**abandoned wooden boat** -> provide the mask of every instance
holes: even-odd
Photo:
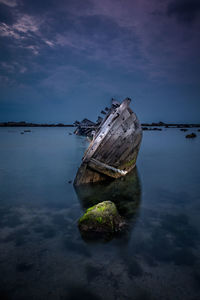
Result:
[[[82,159],[82,163],[76,175],[74,182],[75,185],[79,185],[89,183],[101,181],[110,178],[118,178],[125,175],[135,167],[137,158],[142,138],[142,129],[139,121],[136,115],[129,106],[131,101],[131,98],[127,98],[119,105],[112,106],[94,134],[93,139],[90,144]]]

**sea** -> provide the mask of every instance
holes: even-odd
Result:
[[[177,128],[164,128],[160,131],[144,131],[136,168],[129,174],[121,179],[77,188],[72,185],[82,157],[89,144],[87,138],[74,135],[73,128],[23,128],[8,127],[0,129],[0,300],[10,300],[127,300],[200,300],[200,148],[200,134],[195,127],[184,133]],[[127,220],[128,228],[125,232],[108,240],[85,240],[78,229],[78,221],[87,208],[104,200],[110,200],[115,203],[120,214]],[[193,139],[186,139],[185,134],[195,132],[198,136]]]

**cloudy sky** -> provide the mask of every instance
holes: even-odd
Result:
[[[108,105],[112,96],[120,100],[128,96],[132,98],[132,107],[142,122],[160,121],[171,122],[200,122],[199,112],[200,104],[200,0],[64,0],[0,0],[0,121],[21,120],[36,122],[62,122],[69,123],[85,117],[95,120],[102,108]]]

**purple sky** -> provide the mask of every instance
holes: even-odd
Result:
[[[199,98],[200,90],[200,1],[191,0],[79,0],[55,1],[17,0],[0,0],[0,102],[0,121],[19,120],[38,122],[69,122],[86,117],[96,120],[99,111],[110,103],[110,98],[114,97],[120,100],[128,96],[132,98],[132,107],[142,122],[160,121],[171,122],[200,122],[199,114],[200,106]]]

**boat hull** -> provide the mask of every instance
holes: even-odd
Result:
[[[74,184],[77,185],[101,181],[110,178],[118,178],[127,174],[135,167],[138,154],[142,138],[142,129],[139,121],[135,113],[129,108],[130,99],[125,99],[120,106],[111,111],[105,118],[89,146],[82,160],[82,163],[77,173]]]

